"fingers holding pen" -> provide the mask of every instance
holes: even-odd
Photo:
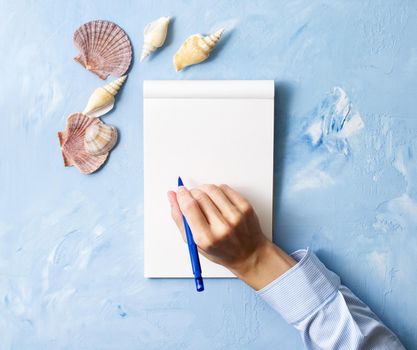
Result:
[[[206,218],[209,225],[214,226],[222,223],[223,221],[222,215],[218,208],[213,202],[209,196],[203,191],[197,188],[190,190],[192,196],[197,202]]]
[[[228,224],[234,226],[238,225],[241,219],[241,214],[240,212],[223,191],[221,187],[211,184],[206,184],[199,187],[212,201]]]
[[[193,233],[194,240],[198,246],[204,246],[205,243],[210,235],[210,228],[209,223],[203,211],[198,202],[187,188],[183,186],[180,186],[177,193],[176,197],[181,211],[185,216],[190,227]]]
[[[184,214],[193,233],[194,240],[198,247],[205,252],[211,252],[217,247],[229,245],[235,242],[238,238],[236,232],[245,231],[245,227],[249,225],[254,219],[253,211],[252,207],[246,199],[228,186],[204,185],[189,191],[185,186],[180,186],[176,195],[175,192],[168,195],[176,198],[172,210],[172,216],[183,234],[184,232],[184,225],[182,221],[182,214]]]

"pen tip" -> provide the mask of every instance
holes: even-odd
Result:
[[[199,293],[200,292],[204,291],[204,285],[202,277],[198,277],[196,278],[195,279],[196,289]]]
[[[178,184],[179,188],[181,186],[183,186],[183,182],[181,178],[182,177],[178,177]]]

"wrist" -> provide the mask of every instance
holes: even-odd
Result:
[[[261,289],[279,277],[296,264],[296,261],[274,244],[268,240],[265,239],[252,254],[245,261],[235,268],[230,270],[239,278],[256,290],[260,290]]]

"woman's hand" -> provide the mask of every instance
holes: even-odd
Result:
[[[223,265],[255,289],[260,289],[275,279],[294,265],[294,260],[265,238],[261,230],[255,211],[248,201],[241,195],[228,186],[204,185],[191,190],[181,186],[177,193],[171,191],[167,194],[171,205],[171,214],[183,237],[186,241],[181,211],[185,215],[193,233],[193,238],[201,253],[213,262]]]

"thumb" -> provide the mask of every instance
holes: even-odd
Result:
[[[168,200],[170,204],[171,208],[171,216],[178,228],[181,234],[184,241],[186,242],[186,239],[184,229],[184,225],[181,211],[177,200],[176,193],[172,191],[168,191],[167,194]]]

